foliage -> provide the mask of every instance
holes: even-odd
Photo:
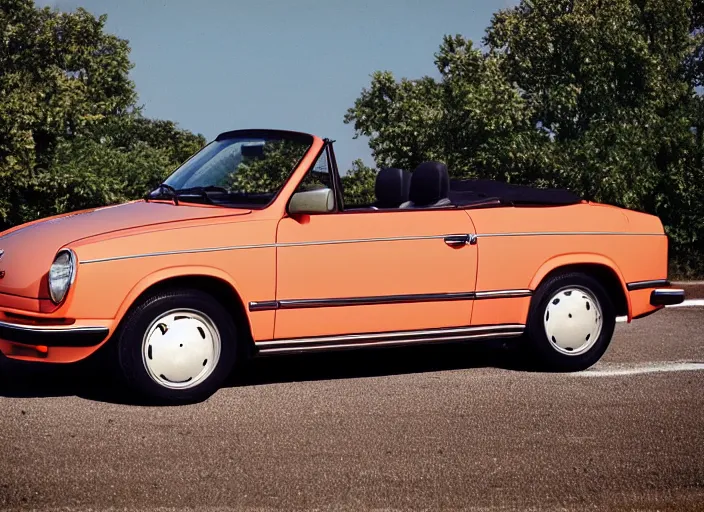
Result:
[[[522,0],[517,6],[496,12],[487,30],[482,51],[460,35],[444,37],[435,58],[437,76],[397,80],[390,72],[377,72],[345,116],[345,123],[353,123],[357,135],[367,135],[377,166],[415,167],[424,160],[446,161],[453,177],[476,177],[547,186],[566,186],[586,198],[657,214],[666,226],[678,272],[704,271],[704,100],[699,92],[704,85],[704,0]],[[140,197],[204,144],[203,137],[178,128],[173,122],[144,118],[129,73],[131,66],[128,42],[104,32],[106,16],[95,17],[83,8],[69,13],[34,6],[33,0],[0,0],[0,184],[0,229],[47,215]],[[245,159],[232,185],[245,191],[267,190],[284,179],[301,154],[293,148],[279,148],[269,159]],[[375,172],[358,160],[342,179],[346,204],[372,203]]]
[[[230,174],[222,185],[235,191],[266,194],[278,191],[290,176],[299,161],[304,156],[308,146],[291,140],[267,141],[263,148],[263,155],[253,158],[245,157],[242,161],[231,167],[237,171]]]
[[[304,155],[306,147],[292,141],[267,142],[262,156],[255,159],[246,159],[231,167],[237,169],[220,185],[233,190],[254,193],[270,193],[279,189],[284,183],[298,162]],[[341,177],[344,201],[346,206],[370,204],[375,201],[374,190],[376,171],[364,165],[361,159],[354,161],[350,170]],[[332,187],[325,153],[323,153],[312,169],[304,178],[298,186],[297,191],[305,191],[325,187]]]
[[[343,200],[346,207],[368,205],[374,203],[375,199],[374,189],[376,177],[376,170],[366,166],[361,159],[357,159],[352,163],[352,167],[345,175],[341,176],[341,181],[343,192]]]
[[[298,162],[304,155],[306,147],[292,141],[270,141],[264,146],[262,155],[254,159],[246,158],[241,162],[236,162],[229,168],[236,169],[235,173],[230,174],[221,186],[237,191],[252,193],[270,193],[279,189],[288,178]],[[376,171],[364,165],[360,158],[353,162],[351,169],[341,177],[344,201],[346,206],[371,204],[375,201],[374,190]],[[297,191],[305,191],[325,187],[332,187],[325,152],[298,186]]]
[[[446,161],[453,177],[479,177],[546,186],[565,186],[589,199],[624,206],[660,216],[671,239],[671,249],[683,268],[699,265],[704,271],[704,103],[696,88],[704,83],[704,0],[522,0],[518,6],[496,12],[483,41],[487,49],[484,53],[460,36],[445,37],[434,59],[440,77],[396,80],[389,72],[377,72],[345,116],[345,122],[354,124],[356,135],[368,136],[377,165],[412,168],[425,159]]]
[[[32,202],[30,211],[20,210],[28,217],[53,215],[58,212],[65,212],[122,202],[142,197],[157,183],[161,182],[173,163],[166,151],[143,144],[131,151],[106,145],[87,138],[80,138],[73,141],[59,143],[50,171],[37,173],[35,185],[29,192],[34,193],[37,200]]]
[[[83,8],[67,14],[47,8],[37,9],[31,0],[0,0],[0,178],[0,229],[45,215],[121,201],[142,195],[205,142],[203,138],[179,129],[171,122],[145,119],[137,106],[134,85],[128,78],[130,67],[128,42],[104,32],[105,16],[95,17]]]

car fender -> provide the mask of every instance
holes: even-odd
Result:
[[[216,267],[192,265],[186,266],[177,266],[164,268],[147,275],[140,280],[129,292],[121,304],[115,319],[119,323],[124,317],[124,316],[140,295],[152,286],[167,280],[180,277],[208,277],[218,279],[230,285],[235,293],[239,294],[237,286],[235,281],[231,275]]]
[[[630,320],[632,316],[631,301],[625,280],[621,271],[616,263],[608,257],[601,254],[591,253],[574,253],[572,254],[565,254],[553,257],[544,262],[534,275],[529,286],[531,290],[536,290],[545,277],[551,272],[561,267],[582,264],[595,264],[604,266],[609,268],[614,272],[618,279],[625,297],[626,298],[628,319]]]

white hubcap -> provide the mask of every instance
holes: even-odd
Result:
[[[592,293],[585,289],[576,287],[568,287],[560,290],[551,297],[548,303],[543,316],[545,332],[552,345],[558,352],[568,355],[577,355],[587,352],[594,344],[600,335],[603,323],[600,305]]]
[[[172,310],[155,319],[145,333],[142,350],[144,364],[151,378],[162,386],[173,389],[186,389],[196,386],[208,377],[216,367],[220,354],[221,342],[219,333],[212,320],[202,313],[191,310]]]

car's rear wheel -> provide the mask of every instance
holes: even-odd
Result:
[[[615,327],[615,311],[613,303],[603,286],[591,276],[581,273],[566,273],[551,277],[541,284],[532,299],[526,332],[534,360],[540,368],[556,371],[577,371],[585,369],[593,365],[603,356],[611,341]]]
[[[199,290],[178,289],[159,292],[144,299],[130,311],[123,324],[117,339],[118,359],[121,372],[130,388],[148,400],[163,403],[190,403],[204,400],[220,388],[232,369],[235,361],[236,328],[232,318],[220,303],[211,296]]]

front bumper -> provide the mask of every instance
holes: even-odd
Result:
[[[109,329],[104,327],[69,327],[63,326],[49,327],[19,324],[0,321],[0,339],[11,342],[35,346],[58,347],[95,347],[105,340],[109,333]]]
[[[656,289],[651,292],[650,297],[650,304],[654,306],[664,306],[680,304],[685,300],[685,293],[683,289],[667,288],[665,289]]]

